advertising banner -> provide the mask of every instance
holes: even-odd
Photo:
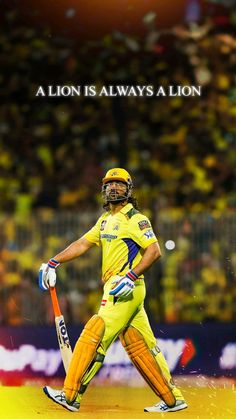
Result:
[[[236,377],[236,324],[190,324],[188,325],[152,325],[157,341],[157,345],[162,351],[168,363],[172,375],[185,375],[192,374],[219,377],[223,376],[230,377]],[[57,341],[55,327],[43,326],[31,327],[0,327],[0,382],[7,384],[21,382],[21,380],[39,378],[64,378],[64,370]],[[108,350],[103,366],[98,374],[97,379],[107,379],[117,381],[128,381],[137,380],[138,375],[118,339]],[[72,349],[82,329],[82,325],[68,327]]]

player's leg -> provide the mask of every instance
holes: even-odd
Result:
[[[87,371],[90,370],[94,362],[99,361],[97,350],[102,340],[105,330],[105,323],[103,319],[98,315],[94,315],[87,323],[84,328],[75,346],[72,357],[66,377],[64,383],[63,389],[65,393],[66,398],[68,402],[73,402],[76,398],[79,389],[82,383],[83,378]]]
[[[88,322],[78,340],[73,353],[71,362],[64,383],[63,391],[54,390],[49,387],[44,388],[45,393],[56,402],[72,411],[76,405],[77,411],[83,395],[89,383],[101,367],[107,350],[111,344],[131,320],[142,305],[145,294],[145,289],[143,281],[137,284],[132,295],[122,300],[117,300],[108,294],[111,288],[112,277],[104,286],[103,303],[105,300],[105,305],[101,306],[99,312]]]
[[[179,400],[183,398],[181,391],[174,385],[168,365],[162,353],[157,344],[157,341],[154,335],[152,330],[146,313],[143,306],[142,309],[137,313],[135,317],[132,321],[131,325],[139,331],[142,335],[148,347],[152,352],[162,371],[168,382],[173,389],[174,394],[176,399]]]
[[[105,326],[105,331],[102,339],[97,351],[97,355],[93,363],[84,376],[77,396],[76,401],[80,402],[85,391],[89,383],[101,367],[107,351],[109,347],[112,343],[131,320],[141,307],[145,296],[145,287],[143,281],[141,281],[137,284],[132,296],[129,296],[125,299],[121,300],[117,300],[112,296],[109,295],[112,279],[104,285],[104,294],[102,300],[104,305],[99,308],[98,315],[103,319]]]
[[[66,376],[64,383],[63,390],[55,390],[48,386],[44,387],[44,391],[47,396],[59,404],[71,411],[79,411],[80,402],[76,399],[79,389],[82,394],[85,390],[82,384],[83,376],[91,369],[93,364],[103,361],[103,356],[98,354],[97,350],[101,342],[105,329],[105,324],[102,318],[95,314],[87,323],[84,328],[75,346],[70,364]]]
[[[168,365],[163,355],[157,345],[156,340],[150,326],[144,307],[142,308],[133,319],[129,328],[124,331],[121,336],[121,340],[132,361],[154,392],[165,401],[161,402],[162,410],[158,410],[161,406],[155,406],[151,408],[146,408],[146,411],[171,411],[180,410],[187,407],[180,389],[175,386],[169,370]]]

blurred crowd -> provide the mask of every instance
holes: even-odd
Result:
[[[38,28],[17,24],[17,11],[8,11],[0,36],[1,50],[1,93],[4,103],[0,111],[0,191],[1,195],[0,210],[15,213],[22,213],[46,206],[63,209],[97,209],[100,202],[100,180],[106,168],[118,165],[123,159],[134,176],[136,189],[147,209],[152,206],[153,196],[158,200],[160,207],[179,208],[194,211],[209,209],[222,211],[228,207],[235,208],[236,202],[235,174],[236,96],[235,78],[236,60],[235,14],[208,18],[197,24],[180,25],[168,30],[157,32],[154,15],[146,16],[146,36],[141,38],[128,36],[115,32],[99,40],[80,45],[73,39],[56,35],[52,36],[49,28]],[[113,84],[162,86],[193,85],[202,85],[202,97],[127,97],[123,98],[101,97],[35,97],[38,86],[86,85],[100,86]]]
[[[0,211],[1,223],[0,272],[1,324],[52,322],[52,314],[43,304],[38,305],[39,294],[34,281],[39,265],[79,234],[81,225],[71,225],[71,217],[65,215],[74,211],[79,219],[87,214],[89,222],[101,210],[101,178],[108,167],[125,165],[134,177],[135,191],[141,207],[157,226],[185,219],[186,214],[209,213],[214,221],[228,213],[233,217],[236,207],[236,15],[233,11],[207,17],[162,31],[157,29],[155,14],[151,13],[144,17],[145,36],[132,36],[116,31],[100,39],[81,44],[65,34],[54,34],[45,24],[38,27],[20,22],[17,9],[6,11],[0,36],[1,54],[0,90],[4,103],[0,110]],[[221,236],[211,237],[209,248],[195,254],[191,233],[195,225],[187,221],[182,224],[184,232],[177,235],[175,252],[166,252],[163,262],[151,276],[150,283],[158,284],[164,295],[147,299],[148,310],[156,320],[173,321],[196,321],[213,320],[232,321],[235,317],[233,306],[235,296],[231,289],[235,259],[235,248],[224,245],[224,228]],[[202,86],[202,97],[84,97],[35,97],[38,86],[93,85],[121,85],[177,86],[181,85]],[[91,272],[91,259],[86,257],[82,262],[61,269],[61,300],[69,321],[85,320],[97,306],[101,292],[101,284],[96,282],[99,272]],[[49,306],[48,296],[44,296],[44,303]],[[93,259],[94,263],[100,258],[96,254]],[[47,229],[54,225],[53,234]],[[212,231],[218,228],[217,220]],[[233,221],[229,230],[236,227]],[[71,276],[70,286],[66,280]],[[76,282],[82,276],[85,280]]]

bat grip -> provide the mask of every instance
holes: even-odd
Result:
[[[52,302],[54,314],[56,316],[54,317],[61,316],[61,312],[57,296],[56,289],[55,287],[51,287],[49,288]]]

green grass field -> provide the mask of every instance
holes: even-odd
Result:
[[[0,399],[1,409],[0,418],[5,419],[34,419],[39,418],[51,419],[70,418],[74,416],[86,419],[90,418],[101,419],[113,418],[120,419],[136,419],[147,418],[147,415],[155,415],[161,418],[171,417],[198,419],[214,419],[218,418],[231,419],[236,418],[236,388],[234,388],[234,384],[225,386],[221,383],[219,386],[211,383],[204,387],[190,384],[180,385],[189,407],[183,411],[172,413],[144,413],[142,408],[155,404],[158,400],[148,387],[137,388],[129,387],[113,387],[91,386],[84,396],[80,411],[77,413],[70,412],[53,402],[45,396],[40,386],[33,386],[11,387],[2,386],[0,390]]]

